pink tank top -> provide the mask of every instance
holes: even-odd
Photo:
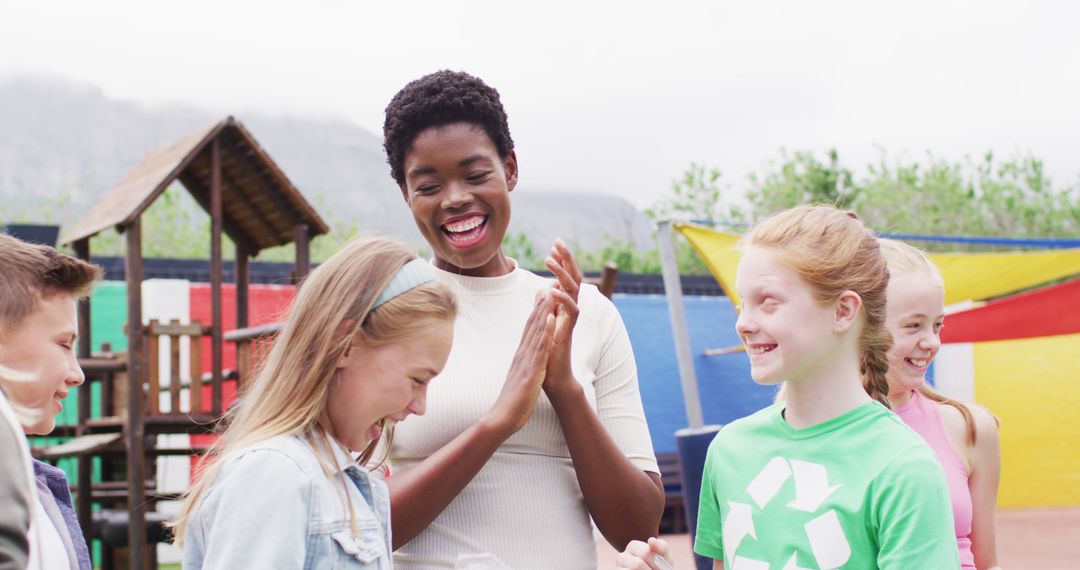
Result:
[[[905,423],[927,441],[942,465],[947,478],[954,517],[954,524],[962,570],[975,570],[974,558],[971,550],[972,502],[968,485],[968,474],[954,448],[948,438],[938,404],[913,391],[911,401],[894,410]]]

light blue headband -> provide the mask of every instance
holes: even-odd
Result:
[[[427,261],[418,258],[410,261],[402,266],[380,294],[373,305],[372,310],[400,295],[416,287],[435,280],[435,273]]]

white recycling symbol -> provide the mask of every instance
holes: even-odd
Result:
[[[764,509],[789,479],[794,478],[795,499],[786,504],[787,508],[814,514],[830,495],[838,489],[840,485],[829,486],[825,467],[820,464],[774,456],[747,486],[747,491],[758,508]],[[835,510],[830,510],[805,523],[804,527],[815,561],[821,570],[838,569],[850,559],[851,550]],[[769,563],[738,556],[737,550],[747,536],[754,540],[758,539],[753,520],[753,508],[750,504],[728,501],[729,512],[722,526],[723,542],[727,566],[733,570],[769,570]],[[808,570],[797,565],[797,555],[794,551],[782,570]]]

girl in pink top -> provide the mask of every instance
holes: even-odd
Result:
[[[888,308],[886,325],[893,337],[893,348],[889,351],[888,396],[893,409],[905,423],[924,438],[935,452],[944,469],[949,484],[961,563],[964,570],[999,569],[996,548],[996,499],[1000,475],[1000,451],[997,420],[990,412],[976,405],[958,402],[934,391],[926,384],[925,373],[940,348],[940,333],[944,319],[944,291],[942,279],[936,268],[923,252],[902,242],[880,239],[890,274],[887,297]]]

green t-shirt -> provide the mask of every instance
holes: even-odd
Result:
[[[836,418],[805,429],[794,430],[784,419],[782,402],[725,426],[710,445],[704,470],[697,524],[695,552],[724,562],[728,570],[864,569],[957,569],[959,561],[946,478],[930,447],[895,415],[876,401],[859,407]]]

